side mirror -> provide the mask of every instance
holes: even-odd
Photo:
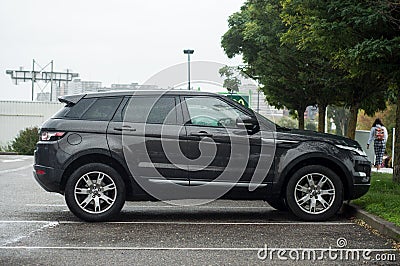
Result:
[[[246,128],[247,131],[252,134],[257,133],[259,130],[260,129],[259,124],[257,119],[253,117],[239,117],[238,119],[237,117],[236,123],[237,127],[242,128]]]

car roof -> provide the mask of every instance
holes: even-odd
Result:
[[[213,95],[214,96],[219,94],[208,92],[204,92],[188,90],[124,90],[122,91],[114,91],[98,92],[94,92],[83,94],[70,95],[59,97],[59,101],[64,102],[68,102],[75,103],[82,98],[106,97],[117,96],[133,96],[160,95],[164,95],[162,94],[168,95],[179,96],[183,95],[188,96],[209,96]]]

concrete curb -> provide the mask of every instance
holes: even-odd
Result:
[[[0,152],[0,155],[18,155],[18,153],[16,152]]]
[[[344,212],[351,215],[363,220],[369,225],[373,228],[375,229],[383,235],[384,235],[399,242],[400,242],[400,227],[399,227],[394,224],[374,215],[369,213],[357,206],[353,204],[349,203],[344,203],[343,208],[344,208]]]

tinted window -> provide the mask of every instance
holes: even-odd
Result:
[[[86,98],[82,99],[78,102],[78,103],[71,107],[70,106],[69,113],[68,111],[65,115],[65,117],[70,118],[80,118],[86,111],[94,102],[97,99],[93,98],[84,99]]]
[[[236,122],[238,118],[242,118],[247,116],[244,112],[232,106],[218,98],[214,97],[197,97],[189,98],[184,98],[188,109],[190,120],[185,123],[189,124],[201,126],[224,127],[229,127],[233,128],[237,127]]]
[[[82,117],[82,119],[86,120],[90,120],[107,121],[111,119],[114,113],[122,99],[123,98],[111,97],[109,98],[100,98],[96,100],[96,102],[89,107]]]
[[[122,121],[125,119],[126,122],[140,123],[157,124],[176,124],[177,118],[176,119],[175,97],[162,97],[158,99],[151,97],[133,97],[126,100],[124,100],[125,104],[122,104],[114,117],[113,121]]]

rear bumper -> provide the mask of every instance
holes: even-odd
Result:
[[[49,192],[54,192],[61,193],[60,185],[62,176],[60,171],[53,168],[39,165],[34,165],[33,167],[34,169],[33,174],[35,179],[39,184],[42,188]]]

